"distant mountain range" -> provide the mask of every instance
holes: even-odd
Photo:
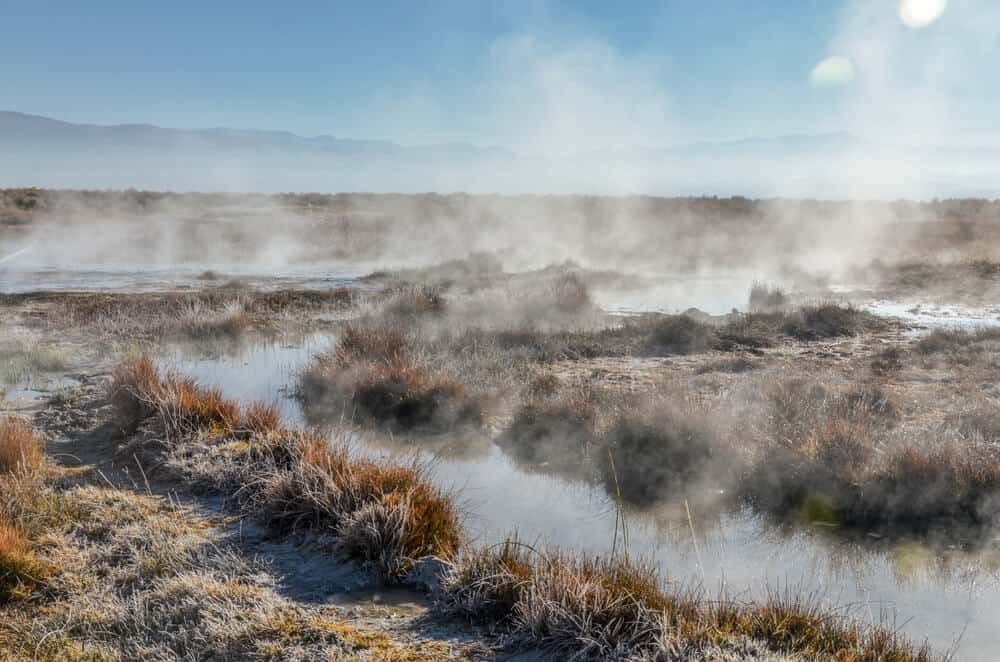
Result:
[[[430,158],[508,157],[513,155],[503,150],[477,147],[467,143],[450,143],[409,147],[389,141],[344,139],[331,136],[303,137],[289,132],[222,128],[192,129],[174,129],[145,124],[98,125],[69,123],[45,117],[9,111],[0,111],[0,146],[40,150],[103,150],[138,151],[148,149],[177,151],[192,150],[207,150],[224,155],[271,154],[275,153],[326,154],[340,157],[391,158],[407,157]]]
[[[632,147],[587,151],[556,159],[500,148],[454,143],[408,146],[389,141],[345,139],[327,135],[306,138],[289,132],[224,128],[173,129],[144,124],[101,125],[77,124],[17,112],[0,111],[0,187],[29,186],[88,188],[142,188],[184,190],[293,191],[416,191],[523,192],[782,195],[821,197],[923,197],[957,195],[996,196],[1000,190],[1000,150],[989,148],[964,149],[878,144],[845,132],[717,142],[698,142],[662,148]]]

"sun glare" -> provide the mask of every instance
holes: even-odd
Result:
[[[904,24],[912,28],[922,28],[927,26],[939,19],[947,8],[948,0],[900,0],[899,7],[899,16]]]

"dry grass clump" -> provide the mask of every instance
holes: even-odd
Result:
[[[450,611],[476,622],[502,627],[510,625],[516,606],[520,603],[534,576],[535,568],[534,550],[515,539],[508,539],[498,545],[466,550],[455,565],[452,573],[447,579],[443,605]]]
[[[730,351],[747,348],[753,350],[771,345],[776,337],[787,336],[798,340],[809,341],[844,336],[852,336],[876,324],[876,318],[870,314],[852,307],[833,304],[819,304],[796,309],[765,312],[754,312],[737,316],[723,324],[715,325],[697,320],[688,315],[666,315],[650,316],[637,324],[647,331],[645,352],[657,354],[687,354],[703,352],[711,349]]]
[[[435,375],[420,366],[400,362],[389,365],[367,364],[357,377],[352,398],[356,414],[396,429],[414,430],[418,429],[439,430],[448,429],[461,424],[479,425],[482,421],[482,412],[478,401],[470,397],[462,384],[442,375]]]
[[[0,418],[0,606],[12,601],[24,599],[30,596],[38,585],[48,577],[49,569],[36,555],[35,542],[39,536],[45,533],[49,525],[62,519],[65,514],[45,493],[43,482],[47,474],[41,471],[45,464],[44,446],[41,438],[27,421],[13,416]]]
[[[206,340],[237,338],[261,323],[279,317],[289,320],[302,320],[314,314],[330,310],[340,311],[357,303],[361,296],[357,289],[310,290],[306,289],[257,291],[227,284],[203,290],[159,293],[33,293],[7,296],[11,304],[23,304],[39,299],[52,305],[42,309],[47,328],[71,329],[109,340],[125,340],[131,342],[164,338],[191,338]]]
[[[741,374],[760,369],[762,364],[742,356],[740,357],[719,360],[710,362],[700,366],[695,370],[696,374],[706,374],[716,372],[735,374]]]
[[[993,521],[1000,498],[1000,451],[980,435],[967,436],[952,428],[916,433],[908,428],[896,427],[900,414],[892,399],[879,387],[871,383],[832,392],[800,381],[774,384],[769,390],[769,418],[765,441],[756,449],[752,469],[744,476],[741,489],[759,509],[785,517],[792,516],[821,524],[866,529],[877,528],[897,533],[922,533],[939,526],[978,528]]]
[[[750,290],[748,306],[751,312],[770,312],[783,309],[789,304],[789,298],[786,292],[780,287],[761,282],[755,282],[752,285]]]
[[[440,290],[429,286],[416,287],[412,286],[399,288],[389,295],[382,308],[382,313],[391,317],[404,318],[412,318],[428,315],[441,316],[446,311],[446,301]]]
[[[17,474],[33,472],[41,468],[44,462],[44,443],[29,423],[23,419],[13,416],[0,417],[0,474]]]
[[[802,340],[814,340],[857,335],[876,319],[871,314],[853,307],[828,303],[804,306],[788,316],[783,325],[782,330],[788,336]]]
[[[129,414],[156,415],[166,430],[176,436],[164,451],[169,456],[161,463],[198,484],[234,493],[243,508],[279,530],[335,536],[338,554],[367,563],[393,581],[404,576],[412,561],[427,555],[450,557],[457,551],[461,537],[460,515],[451,497],[431,484],[423,466],[390,464],[353,456],[345,443],[333,444],[325,437],[280,427],[280,414],[273,404],[253,403],[244,411],[211,389],[203,389],[191,380],[174,375],[161,376],[148,357],[137,357],[119,367],[111,398]]]
[[[544,465],[549,472],[580,474],[581,468],[587,466],[596,440],[596,429],[597,412],[593,401],[580,394],[570,394],[569,396],[529,402],[518,409],[508,427],[497,440],[497,444],[519,464],[534,466]]]
[[[905,352],[899,347],[894,346],[885,349],[877,353],[871,362],[871,369],[877,375],[890,375],[897,372],[902,369]]]
[[[728,599],[709,601],[694,592],[667,588],[652,568],[623,557],[583,557],[557,553],[545,554],[514,539],[461,557],[446,580],[440,606],[444,611],[494,626],[499,634],[514,647],[541,648],[545,653],[571,659],[768,659],[779,653],[799,659],[832,659],[854,661],[928,662],[933,659],[928,647],[914,646],[890,629],[877,626],[861,626],[811,601],[788,595],[772,595],[763,600],[743,603]]]
[[[992,443],[944,440],[936,442],[929,441],[904,444],[876,465],[859,485],[860,494],[845,515],[848,521],[884,523],[890,527],[905,530],[927,531],[941,524],[978,527],[989,526],[994,522],[1000,498],[1000,450]]]
[[[279,531],[316,533],[336,536],[336,552],[343,557],[366,563],[388,580],[398,580],[404,576],[413,561],[425,556],[453,557],[458,549],[462,537],[459,511],[450,496],[432,485],[423,467],[417,464],[397,465],[353,456],[346,443],[333,444],[323,437],[292,432],[286,432],[261,442],[266,446],[248,459],[248,477],[237,494],[247,509]]]
[[[996,353],[999,348],[996,341],[1000,341],[1000,327],[984,327],[970,330],[950,329],[938,329],[924,336],[913,345],[913,351],[928,359],[935,356],[939,356],[949,363],[967,366],[971,366],[982,360],[983,354]]]
[[[256,435],[265,434],[282,429],[282,416],[277,403],[257,401],[252,403],[245,408],[237,428],[241,431]]]
[[[117,423],[126,432],[133,432],[141,422],[153,414],[156,410],[155,404],[162,394],[160,372],[151,356],[144,354],[132,357],[116,366],[112,373],[113,379],[109,399],[117,415]]]
[[[253,319],[246,310],[244,302],[238,299],[227,303],[220,309],[214,310],[195,302],[180,308],[174,323],[169,325],[171,335],[181,336],[199,339],[210,339],[222,337],[233,338],[238,337],[253,326]]]
[[[668,600],[661,590],[659,579],[651,569],[625,560],[542,553],[514,539],[509,539],[499,545],[471,552],[460,559],[445,583],[440,608],[476,622],[490,624],[513,645],[542,649],[547,653],[577,659],[637,659],[644,654],[653,656],[669,627],[663,616]]]
[[[628,410],[619,415],[602,439],[604,448],[596,453],[599,474],[606,490],[611,494],[620,494],[622,499],[634,505],[647,506],[689,487],[697,481],[706,478],[718,468],[735,466],[736,461],[705,418],[693,412],[682,411],[671,406],[661,406],[656,409]]]
[[[144,354],[132,358],[117,366],[113,373],[110,400],[116,409],[118,422],[124,432],[133,432],[143,420],[155,413],[164,421],[169,431],[179,434],[191,430],[206,427],[220,433],[231,433],[239,429],[241,414],[237,405],[224,397],[219,389],[202,387],[192,379],[173,374],[161,375],[152,358]]]
[[[21,528],[10,522],[0,514],[0,606],[17,599],[29,595],[44,573],[35,556],[33,548]]]
[[[356,362],[364,360],[386,362],[393,362],[409,352],[409,341],[401,332],[388,328],[376,328],[353,326],[347,326],[338,338],[337,345],[332,356],[325,356],[333,359],[338,367],[347,367]]]
[[[333,352],[318,355],[300,376],[298,393],[311,415],[320,419],[344,415],[385,425],[392,429],[415,430],[444,430],[460,425],[480,425],[483,417],[480,401],[468,393],[464,385],[443,372],[431,370],[417,362],[405,337],[393,329],[367,327],[347,329]]]
[[[768,311],[756,311],[741,315],[721,326],[717,331],[719,341],[716,345],[718,349],[726,349],[733,346],[744,346],[753,348],[769,346],[775,337],[785,336],[804,341],[810,341],[856,335],[877,325],[879,319],[871,314],[853,307],[830,303],[824,303],[797,308]]]

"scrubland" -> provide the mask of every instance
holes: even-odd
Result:
[[[856,292],[988,298],[1000,273],[987,257],[924,255],[855,265],[856,290],[825,288],[824,278],[788,263],[782,285],[749,279],[741,286],[742,311],[610,314],[598,304],[600,294],[650,286],[647,274],[557,260],[545,266],[468,242],[432,265],[393,267],[397,249],[419,250],[474,208],[488,231],[509,209],[572,210],[594,226],[626,208],[640,216],[649,248],[667,246],[679,272],[726,262],[744,245],[759,257],[773,203],[741,200],[492,200],[488,211],[458,197],[428,196],[413,228],[399,224],[408,200],[386,196],[214,197],[198,203],[275,205],[311,228],[327,222],[324,244],[335,252],[357,251],[388,265],[340,289],[256,288],[221,271],[204,272],[197,288],[164,292],[33,292],[0,295],[6,381],[21,383],[24,375],[73,374],[74,385],[0,417],[0,652],[10,659],[489,659],[525,651],[556,659],[745,659],[926,660],[947,658],[948,648],[905,637],[888,619],[871,617],[787,587],[756,596],[688,585],[627,547],[627,523],[679,504],[710,512],[750,511],[775,526],[854,540],[869,538],[975,549],[993,537],[1000,497],[996,372],[1000,367],[1000,334],[990,328],[928,330],[870,312]],[[594,554],[511,537],[486,540],[473,535],[462,492],[440,487],[428,448],[491,443],[519,470],[603,491],[619,519],[607,553]],[[295,373],[291,396],[301,404],[303,424],[288,421],[276,402],[242,402],[162,363],[159,353],[167,343],[182,341],[206,347],[316,329],[335,338]],[[57,210],[96,208],[131,221],[195,199],[163,193],[4,192],[4,223],[23,235]],[[887,205],[909,250],[969,247],[994,234],[991,207],[951,203]],[[303,566],[302,585],[330,574],[416,597],[424,609],[401,625],[309,598],[288,588],[293,566]],[[795,208],[839,218],[843,209],[832,203],[802,202]],[[364,441],[370,432],[406,451],[389,457]],[[655,226],[665,209],[682,217],[671,229]],[[281,547],[279,562],[270,564],[256,553]],[[725,239],[707,243],[699,218]],[[654,258],[633,245],[637,266]],[[380,211],[362,219],[364,203]]]

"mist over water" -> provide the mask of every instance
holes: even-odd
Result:
[[[694,137],[677,112],[669,61],[655,51],[622,48],[585,30],[560,41],[529,32],[510,33],[489,44],[482,86],[469,92],[488,100],[492,145],[360,143],[248,131],[62,126],[57,132],[47,119],[1,114],[0,137],[20,135],[0,157],[0,186],[44,186],[43,190],[0,190],[0,292],[179,293],[349,289],[412,298],[433,311],[395,313],[394,324],[428,345],[462,332],[497,342],[498,365],[524,349],[521,339],[615,328],[644,313],[692,313],[685,323],[709,336],[716,322],[745,319],[750,288],[759,283],[780,292],[775,336],[716,360],[761,369],[767,348],[777,379],[801,370],[801,382],[781,383],[796,394],[843,387],[805,379],[855,379],[860,386],[902,391],[914,420],[873,431],[871,466],[883,460],[885,439],[955,434],[972,402],[992,413],[997,403],[988,361],[914,356],[908,369],[926,371],[906,386],[932,399],[909,398],[898,372],[879,373],[874,364],[918,337],[939,330],[1000,324],[1000,201],[994,199],[1000,177],[1000,145],[973,137],[991,129],[965,103],[993,83],[992,60],[1000,35],[1000,8],[985,0],[906,0],[891,3],[848,0],[834,16],[833,38],[802,66],[802,87],[831,105],[829,131],[738,140]],[[361,453],[429,461],[436,483],[456,492],[468,515],[466,527],[476,543],[494,543],[514,530],[530,544],[604,555],[622,550],[621,509],[629,531],[628,554],[654,562],[668,581],[714,595],[763,598],[776,591],[817,596],[866,623],[885,622],[942,653],[962,638],[960,659],[990,660],[1000,651],[1000,551],[990,526],[974,544],[940,535],[892,537],[874,530],[845,534],[828,521],[777,522],[750,508],[725,506],[711,467],[686,494],[672,494],[646,509],[624,508],[594,481],[512,459],[491,429],[415,441],[373,428],[351,429]],[[233,332],[234,338],[165,343],[157,348],[159,363],[240,401],[277,402],[286,423],[305,426],[312,421],[291,394],[311,358],[336,346],[340,319],[327,318],[296,335]],[[662,371],[649,394],[634,395],[630,373],[654,362],[629,348],[623,353],[537,361],[532,368],[592,375],[588,387],[614,371],[625,397],[649,397],[645,405],[697,405],[717,395],[727,409],[700,411],[714,424],[736,427],[763,411],[756,381],[711,381],[714,364],[694,366],[682,352],[654,356]],[[873,339],[854,333],[793,339],[779,320],[802,303],[848,302],[894,320]],[[566,275],[584,313],[561,311],[553,283]],[[960,360],[968,393],[940,393]],[[519,381],[495,398],[513,409],[526,403]],[[14,396],[35,401],[42,394],[18,382]],[[350,313],[362,320],[380,304],[365,301]],[[702,393],[689,383],[707,370]]]
[[[843,609],[862,622],[887,623],[920,641],[926,639],[938,650],[949,650],[961,636],[961,659],[989,661],[1000,642],[993,618],[1000,606],[1000,553],[993,542],[970,551],[917,540],[884,540],[875,535],[846,537],[821,526],[777,526],[750,509],[716,510],[680,498],[662,502],[648,511],[627,512],[629,555],[654,562],[668,581],[704,592],[711,600],[722,591],[745,598],[761,598],[784,591],[817,597],[824,603]],[[459,436],[441,444],[388,436],[373,430],[360,430],[353,436],[359,451],[377,457],[391,456],[406,461],[415,455],[432,461],[435,482],[454,490],[468,515],[466,524],[475,540],[488,545],[515,530],[522,540],[542,548],[558,548],[603,555],[623,546],[614,500],[601,488],[551,475],[542,467],[529,471],[515,463],[490,441]],[[291,396],[300,370],[316,352],[327,348],[337,340],[327,335],[312,335],[302,339],[247,341],[233,346],[176,345],[162,354],[162,363],[244,402],[259,400],[278,402],[289,423],[305,422],[299,405]]]

